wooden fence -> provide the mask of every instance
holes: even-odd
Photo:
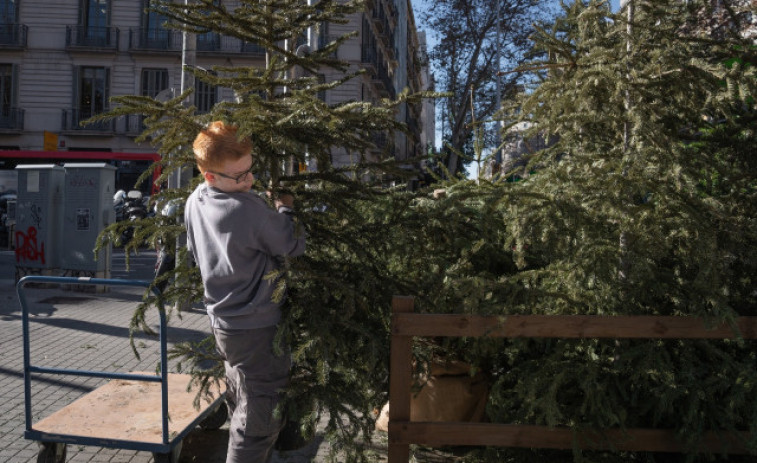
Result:
[[[532,315],[488,316],[413,313],[414,301],[412,297],[394,296],[392,303],[390,371],[390,399],[388,433],[389,444],[388,463],[408,462],[410,444],[422,444],[430,447],[453,446],[488,446],[557,449],[571,449],[576,445],[585,449],[602,449],[624,451],[685,452],[685,445],[676,440],[673,430],[637,428],[633,429],[611,429],[577,432],[568,428],[526,425],[455,422],[410,422],[410,404],[412,380],[412,337],[452,337],[569,338],[684,339],[717,339],[736,338],[737,334],[731,326],[724,325],[708,328],[701,319],[693,317],[665,316],[628,316]],[[747,454],[744,444],[745,432],[741,436],[707,431],[700,441],[699,450],[726,451],[730,454]],[[757,339],[757,317],[737,317],[735,326],[743,339]]]

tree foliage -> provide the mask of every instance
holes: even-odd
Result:
[[[753,45],[742,37],[737,14],[731,16],[731,27],[716,33],[702,21],[712,15],[709,2],[650,1],[636,0],[628,3],[635,11],[612,13],[607,1],[565,3],[563,15],[549,28],[540,28],[534,36],[536,60],[523,67],[539,79],[504,116],[514,125],[527,121],[531,129],[525,136],[557,137],[557,144],[533,156],[510,194],[507,218],[517,271],[508,281],[519,281],[524,299],[509,304],[505,312],[672,315],[701,317],[711,323],[732,321],[738,315],[755,315],[756,234],[755,99],[757,88]],[[502,373],[496,380],[488,410],[495,420],[522,421],[571,426],[672,428],[693,451],[704,430],[756,430],[755,411],[746,398],[754,392],[754,341],[608,341],[514,342],[489,351]],[[590,458],[605,461],[610,457],[594,455]]]
[[[437,90],[450,93],[450,97],[440,100],[439,111],[443,132],[442,137],[446,145],[444,163],[448,172],[453,175],[463,171],[464,166],[470,162],[474,149],[472,145],[475,122],[490,119],[498,109],[496,78],[498,72],[512,69],[522,62],[530,44],[528,39],[538,18],[548,15],[549,2],[536,0],[441,0],[430,2],[429,9],[420,15],[425,26],[433,31],[432,35],[436,40],[429,54],[434,67]],[[502,98],[507,98],[515,92],[521,78],[516,72],[500,75]],[[489,146],[495,142],[495,130],[486,131]],[[507,69],[500,69],[497,59],[498,53],[501,61]],[[501,33],[497,42],[498,13]]]
[[[286,262],[278,298],[287,291],[289,295],[279,336],[287,341],[293,355],[293,378],[286,405],[281,411],[308,432],[327,408],[330,417],[328,431],[345,461],[362,461],[369,457],[357,435],[370,435],[374,408],[386,399],[387,313],[391,290],[380,257],[380,238],[386,227],[384,210],[363,213],[360,206],[392,191],[383,189],[393,182],[402,183],[408,172],[398,168],[392,160],[368,158],[376,133],[404,130],[404,124],[395,120],[396,107],[411,98],[405,93],[377,104],[355,100],[328,104],[319,95],[359,76],[362,71],[334,58],[334,51],[354,34],[342,36],[323,47],[295,48],[299,38],[327,23],[347,22],[349,14],[360,11],[361,4],[336,0],[322,0],[311,5],[299,0],[256,0],[233,2],[201,0],[186,5],[168,1],[154,3],[153,8],[169,20],[169,26],[196,34],[216,33],[266,48],[264,65],[197,67],[185,69],[201,82],[234,91],[235,100],[219,102],[208,113],[200,114],[195,107],[187,104],[191,89],[165,102],[142,96],[114,97],[117,107],[104,117],[143,114],[145,128],[137,141],[153,143],[163,159],[151,168],[162,170],[158,181],[164,183],[179,171],[186,178],[194,163],[190,144],[203,125],[218,119],[238,126],[240,135],[252,139],[256,191],[293,192],[299,225],[307,235],[307,255]],[[145,244],[181,242],[183,206],[174,217],[154,216],[135,224],[114,223],[100,236],[99,245],[112,241],[135,253]],[[201,301],[203,292],[198,269],[190,265],[185,247],[177,251],[177,272],[161,278],[169,283],[160,297],[166,306],[180,307]],[[201,389],[223,377],[223,369],[214,361],[213,344],[208,340],[202,343],[181,345],[172,354],[184,370],[192,373]],[[182,202],[202,179],[189,173],[191,180],[160,191],[150,199],[158,211],[169,201]],[[132,330],[150,330],[144,315],[158,300],[148,294],[132,319]],[[339,72],[343,77],[323,83],[315,74],[328,68]],[[335,149],[347,154],[354,162],[346,167],[331,159]],[[118,243],[123,227],[135,226],[134,238],[126,243]],[[297,174],[297,165],[306,162],[318,169]],[[142,176],[149,180],[152,170]]]
[[[197,70],[199,78],[244,90],[239,103],[222,103],[206,116],[182,105],[183,95],[165,103],[136,97],[122,98],[120,111],[148,114],[146,137],[158,143],[167,170],[179,168],[191,159],[187,146],[200,124],[219,117],[238,124],[254,141],[266,182],[295,191],[300,221],[309,236],[306,256],[287,262],[289,300],[280,334],[291,346],[295,364],[288,413],[311,429],[321,411],[330,412],[329,433],[342,461],[367,461],[371,456],[361,437],[369,436],[374,422],[371,410],[387,401],[390,300],[393,294],[415,295],[417,310],[438,313],[521,314],[656,314],[700,317],[712,324],[755,313],[757,262],[755,127],[757,84],[755,49],[737,33],[712,34],[700,25],[708,2],[667,0],[632,1],[636,13],[612,13],[606,1],[567,3],[555,24],[536,28],[532,60],[519,69],[533,84],[501,115],[509,124],[530,123],[529,136],[556,137],[558,143],[533,155],[518,181],[443,181],[446,194],[437,198],[429,191],[411,192],[364,180],[384,180],[391,165],[362,163],[343,170],[330,164],[327,147],[344,145],[359,156],[372,130],[399,128],[391,116],[394,102],[372,107],[355,102],[328,107],[314,97],[315,83],[306,77],[291,79],[288,66],[313,64],[278,48],[279,29],[263,26],[299,12],[296,6],[272,12],[273,2],[242,2],[264,17],[251,37],[249,28],[228,26],[237,16],[197,10],[196,25],[261,42],[275,50],[264,69],[219,68],[215,75]],[[487,338],[443,340],[415,344],[420,366],[431,359],[462,359],[486,375],[492,387],[486,412],[492,421],[573,427],[656,427],[673,429],[694,455],[699,438],[706,430],[757,430],[757,412],[753,400],[757,378],[757,355],[752,341],[501,340]],[[649,454],[482,449],[466,457],[472,461],[674,461],[678,458]],[[170,300],[201,297],[197,272],[183,265],[164,297]],[[300,157],[307,150],[319,159],[319,172],[291,177],[284,167],[291,156]],[[185,365],[199,375],[205,366],[204,346],[184,346]],[[146,239],[181,231],[181,225],[161,227],[147,225],[135,235]],[[192,186],[164,192],[157,200],[186,196]],[[195,24],[175,12],[175,21]],[[748,446],[757,453],[757,440]]]

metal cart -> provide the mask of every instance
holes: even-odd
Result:
[[[194,407],[195,392],[187,391],[190,375],[168,373],[166,317],[162,306],[159,311],[160,375],[138,372],[124,373],[52,368],[30,365],[30,350],[29,317],[25,286],[30,283],[70,285],[86,285],[150,287],[151,281],[132,280],[40,276],[27,276],[17,282],[17,291],[22,310],[25,402],[25,438],[41,442],[37,463],[65,463],[67,444],[96,446],[152,452],[156,463],[178,463],[182,440],[197,426],[206,429],[218,429],[225,423],[228,413],[223,397],[225,392],[222,388],[214,391],[210,403],[203,401],[199,410]],[[108,382],[40,421],[32,425],[32,405],[31,382],[33,373],[105,378]]]

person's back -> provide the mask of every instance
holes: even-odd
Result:
[[[296,256],[304,252],[304,239],[295,237],[293,220],[286,214],[280,214],[268,207],[262,198],[250,192],[223,192],[204,183],[194,191],[187,202],[185,213],[188,235],[188,245],[192,251],[199,266],[205,287],[205,303],[214,327],[229,328],[257,328],[276,324],[279,320],[279,303],[272,300],[276,281],[263,279],[280,266],[280,256]]]
[[[272,300],[278,281],[267,277],[280,267],[283,257],[302,255],[305,247],[305,237],[297,234],[292,216],[293,198],[286,194],[275,201],[277,211],[270,208],[262,198],[250,191],[253,181],[251,143],[236,139],[236,128],[215,121],[198,135],[193,146],[198,167],[205,180],[188,198],[184,213],[187,232],[187,245],[199,268],[203,282],[205,301],[218,350],[225,362],[229,404],[232,409],[227,463],[258,462],[268,461],[282,422],[273,413],[280,392],[287,385],[290,365],[289,355],[276,355],[273,342],[281,315],[280,307],[283,300]],[[286,353],[286,346],[279,346]]]

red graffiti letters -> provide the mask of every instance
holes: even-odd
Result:
[[[26,234],[22,231],[17,231],[15,235],[16,241],[16,246],[15,253],[17,262],[20,262],[22,259],[26,261],[40,261],[41,264],[45,264],[45,256],[44,243],[37,243],[37,230],[34,226],[30,226],[27,230]]]

